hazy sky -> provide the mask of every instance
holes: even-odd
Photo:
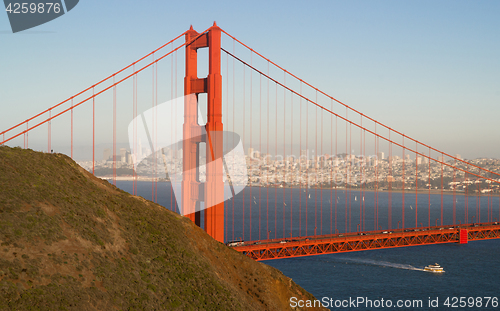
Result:
[[[0,131],[65,99],[148,53],[188,29],[191,24],[199,31],[209,28],[215,19],[219,26],[293,73],[361,112],[423,142],[452,154],[458,153],[465,157],[500,157],[500,13],[500,2],[496,1],[268,1],[106,1],[86,0],[80,2],[72,11],[53,21],[24,32],[12,34],[6,13],[0,13]]]

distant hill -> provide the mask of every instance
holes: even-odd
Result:
[[[315,299],[308,293],[276,269],[250,259],[214,240],[187,219],[140,197],[133,196],[90,174],[65,155],[59,154],[48,154],[0,146],[0,310],[289,310],[289,299],[293,296],[303,299]]]

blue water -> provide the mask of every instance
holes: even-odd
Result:
[[[408,247],[265,261],[264,263],[277,268],[319,299],[326,298],[332,305],[331,310],[365,310],[388,309],[428,310],[456,309],[461,310],[489,310],[500,309],[500,305],[495,308],[492,299],[485,308],[487,298],[483,298],[480,309],[478,297],[500,297],[500,240],[470,242],[466,245],[448,244]],[[241,237],[247,240],[266,239],[269,232],[270,238],[312,235],[315,229],[317,234],[334,232],[355,231],[361,227],[365,230],[383,229],[402,227],[402,193],[378,193],[378,204],[374,203],[375,193],[337,190],[337,215],[335,219],[335,191],[319,190],[248,188],[234,199],[225,203],[226,215],[226,236],[228,240]],[[443,226],[455,223],[476,222],[496,221],[499,216],[499,204],[498,197],[453,196],[445,195],[441,205],[441,195],[407,194],[405,196],[405,227],[423,226],[441,224],[441,206],[443,211]],[[158,183],[158,202],[168,208],[175,202],[168,183]],[[150,200],[152,194],[150,182],[138,182],[138,194]],[[422,271],[423,266],[439,262],[446,272],[442,275]],[[132,192],[132,181],[118,181],[117,186],[128,192]],[[399,300],[412,306],[400,308],[395,307]],[[349,231],[349,212],[344,208],[351,204],[350,226]],[[429,307],[430,299],[435,303],[437,298],[438,307]],[[378,206],[378,225],[374,220],[375,210]],[[357,300],[361,303],[357,305],[348,302]],[[387,308],[387,299],[394,305]],[[464,297],[461,308],[459,297]],[[345,307],[334,307],[343,302]],[[427,205],[430,200],[431,206],[430,213]],[[445,307],[446,298],[451,305]],[[307,230],[305,219],[307,205]],[[371,300],[372,305],[367,304],[366,300]],[[389,205],[391,217],[389,221]]]
[[[376,250],[267,261],[265,263],[278,269],[319,299],[326,297],[342,300],[364,297],[373,300],[384,298],[384,300],[391,299],[394,303],[398,300],[422,300],[424,308],[409,308],[417,310],[446,310],[444,303],[447,297],[500,297],[500,271],[498,267],[500,255],[500,240],[470,242],[466,245],[450,244],[407,247],[394,249]],[[442,275],[411,269],[420,268],[433,263],[438,263],[446,270]],[[428,308],[429,296],[432,300],[439,296],[439,308]],[[340,308],[347,310],[371,309],[363,305],[359,308]],[[458,308],[449,309],[474,310],[478,308]],[[495,309],[490,307],[481,309]]]

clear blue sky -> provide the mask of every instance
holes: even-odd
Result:
[[[69,13],[51,22],[18,34],[11,33],[6,12],[0,14],[0,130],[35,114],[83,89],[153,50],[189,28],[191,24],[200,31],[209,27],[215,19],[219,26],[290,71],[356,109],[408,135],[452,154],[458,153],[468,158],[483,157],[500,157],[500,1],[318,1],[314,2],[298,1],[111,1],[83,0]]]

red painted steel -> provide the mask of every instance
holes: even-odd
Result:
[[[460,244],[464,244],[468,243],[468,230],[466,229],[461,229],[459,230],[460,240]]]
[[[206,207],[204,211],[204,221],[205,231],[217,241],[224,242],[224,207],[223,200],[224,192],[222,161],[223,152],[222,93],[222,83],[220,54],[221,30],[215,23],[206,33],[199,34],[192,27],[186,33],[186,75],[184,81],[184,94],[186,95],[184,103],[183,148],[183,165],[182,198],[184,214],[200,226],[200,218],[199,205],[203,200]],[[209,73],[207,78],[197,78],[197,49],[209,47]],[[198,109],[197,98],[199,93],[207,93],[207,110],[206,137],[202,136],[202,127],[198,125]],[[206,143],[206,183],[199,182],[199,145],[202,141]]]
[[[236,246],[234,249],[257,261],[274,259],[298,257],[357,251],[424,245],[448,243],[460,243],[463,232],[467,233],[468,240],[475,240],[496,239],[500,238],[500,224],[490,223],[489,224],[473,225],[472,224],[458,227],[434,227],[418,228],[402,230],[365,232],[362,235],[358,233],[327,235],[306,237],[294,239],[277,239],[252,242],[248,245]]]
[[[198,115],[197,94],[194,90],[194,85],[198,79],[197,76],[197,49],[199,44],[195,44],[196,40],[202,40],[200,35],[192,27],[185,33],[186,43],[193,43],[186,46],[186,65],[184,83],[184,95],[186,95],[184,103],[183,146],[183,169],[182,192],[182,199],[183,213],[200,227],[200,213],[195,211],[199,210],[200,201],[204,201],[200,192],[200,183],[198,180],[199,170],[198,172],[199,160],[199,144],[202,140],[201,131],[201,126],[198,125]],[[191,94],[195,94],[195,96],[187,96]],[[202,92],[206,92],[203,88]]]
[[[222,87],[221,64],[221,30],[214,21],[213,27],[208,31],[209,61],[209,73],[207,79],[207,106],[207,121],[206,125],[207,137],[206,159],[207,159],[206,171],[205,196],[205,203],[208,207],[205,211],[205,231],[218,241],[224,242],[224,194],[223,171],[222,159],[223,155],[223,137],[222,133],[223,129],[222,116]]]

